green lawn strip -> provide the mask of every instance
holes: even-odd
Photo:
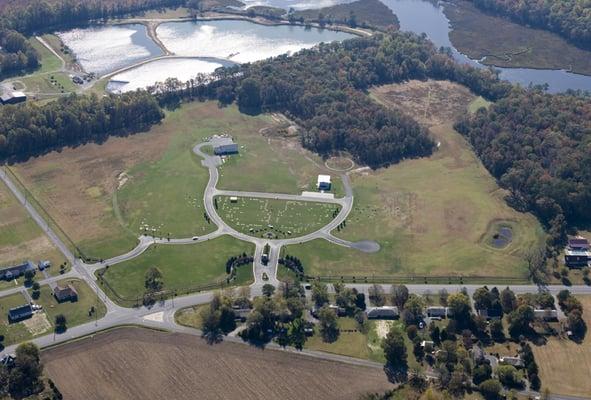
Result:
[[[141,298],[145,291],[144,283],[146,271],[152,267],[158,268],[162,274],[165,290],[175,290],[182,291],[196,286],[219,282],[227,277],[225,268],[226,262],[230,257],[244,253],[254,255],[254,245],[240,241],[228,236],[224,236],[207,242],[190,245],[153,245],[141,255],[129,261],[108,267],[102,277],[118,295],[128,299]],[[252,265],[239,266],[236,280],[236,284],[250,282],[252,278]]]
[[[297,201],[290,201],[240,197],[234,204],[228,196],[218,196],[217,201],[217,209],[219,214],[225,222],[238,231],[253,236],[266,237],[267,233],[271,233],[277,238],[298,237],[316,231],[330,222],[340,210],[339,206],[332,204]]]
[[[51,288],[47,285],[42,286],[40,291],[41,293],[39,299],[33,301],[42,306],[47,315],[50,322],[54,326],[56,316],[62,314],[66,317],[67,327],[72,327],[96,320],[102,318],[106,313],[106,307],[97,297],[95,292],[83,281],[76,279],[68,279],[57,282],[59,285],[64,286],[70,284],[75,288],[78,293],[78,300],[74,302],[67,301],[59,304],[53,295]],[[95,312],[89,315],[89,310],[94,306]]]
[[[193,306],[181,309],[176,312],[174,316],[176,322],[180,325],[197,329],[202,329],[202,323],[200,315],[201,310],[210,305],[208,304],[203,305]]]
[[[30,340],[33,336],[22,322],[14,323],[9,323],[8,318],[8,311],[11,309],[28,303],[24,296],[20,293],[10,295],[0,298],[0,334],[4,336],[3,346],[6,346],[28,340]]]
[[[432,157],[403,162],[385,169],[353,176],[352,182],[355,198],[353,210],[347,219],[345,229],[332,231],[337,236],[351,241],[375,240],[383,247],[379,253],[372,255],[341,250],[358,265],[364,265],[357,273],[375,273],[388,274],[394,272],[410,275],[460,275],[525,277],[526,269],[523,254],[529,247],[538,246],[543,242],[544,234],[540,225],[532,215],[520,213],[512,209],[506,204],[503,193],[477,159],[464,139],[450,128],[441,127],[433,132],[442,145]],[[483,238],[491,227],[491,223],[503,221],[514,226],[512,243],[505,248],[496,249],[483,242]],[[329,263],[318,266],[312,265],[310,269],[325,268],[335,271],[335,266]]]
[[[58,70],[60,69],[62,65],[60,60],[40,42],[35,38],[31,38],[29,41],[32,46],[33,46],[40,56],[41,68],[36,72],[41,73],[45,73]]]
[[[392,255],[397,253],[389,248],[383,248],[380,252],[369,254],[363,253],[355,249],[348,248],[337,245],[322,239],[318,239],[301,244],[285,246],[285,254],[297,257],[301,260],[304,267],[304,273],[307,275],[318,276],[355,276],[362,277],[376,275],[391,275],[405,273],[400,268],[399,261]]]
[[[76,62],[75,56],[67,50],[62,52],[62,48],[65,49],[61,40],[59,37],[53,34],[45,34],[41,36],[66,62],[70,66]]]

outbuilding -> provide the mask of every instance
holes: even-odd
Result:
[[[226,144],[222,144],[214,148],[214,154],[218,156],[237,154],[239,153],[239,149],[237,144],[235,143],[230,143]]]
[[[0,96],[0,101],[1,103],[6,105],[11,104],[16,104],[24,102],[27,100],[27,96],[22,92],[18,91],[17,91],[5,93],[4,94]]]
[[[320,190],[330,190],[331,188],[331,176],[327,175],[318,175],[317,185],[317,189]]]

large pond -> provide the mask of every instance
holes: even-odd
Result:
[[[140,24],[127,24],[112,26],[98,26],[82,29],[75,29],[57,34],[66,46],[70,48],[85,71],[102,75],[150,58],[163,54],[162,50],[149,37],[145,26]]]
[[[303,27],[282,25],[276,26],[269,26],[252,23],[247,21],[221,20],[222,21],[170,22],[159,25],[156,31],[164,46],[177,55],[213,57],[226,59],[240,63],[252,62],[279,55],[292,53],[305,48],[309,48],[321,42],[339,41],[355,37],[351,34],[324,29],[307,29]]]
[[[356,0],[241,0],[245,5],[246,7],[257,6],[268,6],[287,9],[292,8],[296,10],[313,9],[317,9],[332,6],[338,4],[354,2]]]
[[[460,62],[467,63],[477,67],[484,67],[483,65],[458,52],[449,40],[450,26],[449,21],[445,15],[441,5],[436,5],[432,0],[380,0],[396,14],[400,22],[401,30],[414,32],[418,34],[425,33],[439,47],[451,47],[455,58]],[[569,89],[579,89],[591,91],[591,77],[567,72],[560,70],[534,69],[524,68],[499,68],[501,78],[526,86],[530,84],[548,84],[550,92],[557,92]],[[265,5],[286,8],[300,9],[309,7],[311,2],[315,4],[314,9],[321,3],[331,5],[351,2],[347,0],[326,0],[322,1],[302,0],[245,0],[246,5]]]
[[[109,82],[107,86],[107,90],[114,93],[122,93],[151,86],[158,82],[163,82],[168,78],[176,78],[183,82],[190,80],[200,73],[208,74],[213,72],[218,68],[231,65],[227,62],[213,59],[177,58],[173,59],[162,59],[150,62],[136,68],[114,75]]]

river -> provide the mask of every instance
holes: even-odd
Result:
[[[449,21],[445,15],[441,5],[437,5],[428,0],[380,0],[396,14],[400,22],[401,30],[414,32],[418,34],[425,33],[437,47],[450,47],[455,59],[462,63],[467,63],[476,67],[486,67],[478,62],[470,59],[455,48],[450,41],[449,34],[451,29]],[[591,91],[591,77],[567,72],[563,70],[557,70],[522,68],[497,68],[500,72],[500,77],[511,82],[527,86],[531,83],[536,84],[547,84],[549,92],[559,92],[571,89],[578,89]],[[310,0],[245,0],[246,5],[266,5],[275,7],[300,9],[305,8],[313,1]],[[317,5],[321,4],[330,5],[352,2],[349,0],[323,0],[313,3]]]

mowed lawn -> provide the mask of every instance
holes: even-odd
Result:
[[[55,322],[55,317],[61,313],[66,317],[67,327],[72,327],[102,318],[106,313],[106,307],[97,297],[96,293],[83,281],[76,279],[68,279],[57,282],[59,285],[64,286],[71,284],[76,290],[78,294],[78,300],[73,302],[70,301],[58,303],[53,294],[51,289],[47,284],[41,287],[39,299],[35,300],[37,304],[42,305],[45,312],[52,326]],[[91,308],[94,308],[94,312],[90,313]]]
[[[580,344],[567,340],[555,338],[550,338],[544,346],[532,346],[537,364],[538,364],[543,388],[548,388],[554,394],[587,397],[591,397],[591,380],[589,374],[591,370],[591,334],[588,330],[585,340]],[[576,296],[582,302],[584,309],[583,316],[588,328],[591,329],[591,296]]]
[[[18,307],[29,303],[28,302],[22,293],[16,293],[11,295],[0,298],[0,334],[4,336],[3,346],[6,346],[28,340],[30,340],[33,336],[22,322],[16,323],[10,323],[8,319],[8,311],[12,308]]]
[[[0,182],[0,267],[2,267],[19,263],[25,260],[30,260],[36,263],[40,260],[47,260],[51,261],[53,266],[49,271],[55,274],[59,272],[59,265],[65,261],[63,256],[42,231],[8,189],[3,182]],[[0,288],[11,284],[0,280]]]
[[[333,187],[331,191],[339,197],[344,194],[341,181],[338,175],[326,168],[323,161],[318,155],[302,148],[298,133],[288,134],[286,128],[287,122],[281,117],[264,115],[258,118],[258,126],[229,124],[224,132],[230,134],[240,146],[239,154],[228,157],[224,164],[220,168],[220,178],[218,184],[218,189],[280,193],[299,194],[303,191],[316,191],[317,175],[322,174],[332,175]],[[226,115],[237,118],[246,119],[235,107],[230,107],[225,110]]]
[[[334,219],[340,210],[340,206],[333,204],[319,203],[300,201],[285,201],[281,200],[239,197],[237,202],[232,203],[229,197],[217,196],[218,212],[221,218],[237,231],[253,236],[266,237],[269,232],[275,238],[286,238],[302,236],[320,229]]]
[[[217,282],[227,277],[225,266],[228,259],[233,256],[238,256],[244,253],[254,255],[254,245],[249,243],[240,241],[228,236],[224,236],[219,238],[204,242],[191,245],[154,245],[149,248],[141,255],[129,261],[107,268],[103,277],[119,296],[130,299],[143,295],[145,291],[145,275],[149,268],[154,267],[159,269],[163,277],[164,289],[173,290],[184,290],[200,285]],[[252,280],[252,264],[239,267],[236,283],[246,284]]]
[[[101,318],[106,314],[106,308],[89,286],[83,281],[75,279],[59,281],[60,285],[72,284],[78,292],[78,301],[59,303],[54,298],[51,288],[47,285],[41,286],[40,297],[32,301],[42,306],[42,310],[35,313],[33,317],[16,323],[9,323],[7,315],[9,309],[29,303],[22,293],[19,293],[0,298],[0,334],[4,336],[3,346],[5,346],[29,340],[36,337],[52,333],[55,326],[55,317],[62,313],[66,318],[68,328],[72,327]],[[94,313],[88,314],[91,307],[95,309]]]

